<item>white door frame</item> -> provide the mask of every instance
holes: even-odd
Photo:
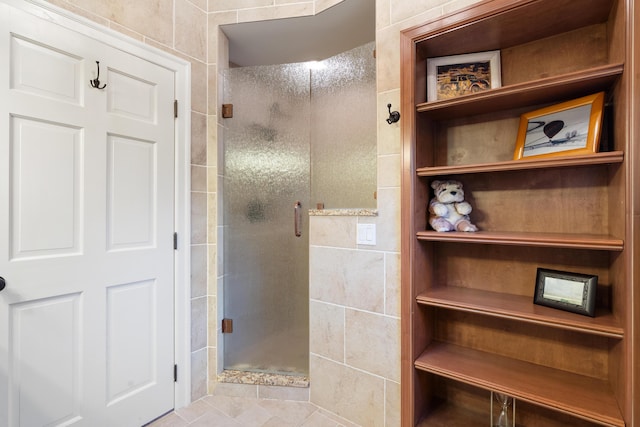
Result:
[[[190,169],[191,67],[189,62],[110,29],[41,0],[0,0],[1,2],[96,40],[173,71],[175,76],[175,97],[178,102],[178,117],[175,121],[175,223],[175,230],[178,234],[178,248],[175,252],[175,275],[174,280],[175,298],[174,317],[175,343],[175,362],[179,369],[178,379],[175,384],[174,403],[175,410],[191,403],[190,310],[190,209]]]

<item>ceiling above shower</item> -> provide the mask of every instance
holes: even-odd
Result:
[[[225,25],[220,27],[229,39],[229,59],[231,63],[240,66],[284,64],[318,60],[322,60],[375,40],[375,0],[345,0],[344,1],[314,16]]]

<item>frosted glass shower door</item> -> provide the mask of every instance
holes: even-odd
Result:
[[[223,195],[224,253],[224,317],[233,320],[233,332],[224,334],[224,368],[248,371],[307,375],[309,346],[308,323],[308,224],[310,166],[309,109],[309,72],[303,64],[235,68],[225,72],[224,101],[233,104],[233,118],[223,119],[224,133],[224,191]],[[299,201],[301,205],[301,237],[296,237],[294,230],[294,204]]]

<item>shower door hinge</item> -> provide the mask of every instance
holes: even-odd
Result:
[[[177,364],[174,364],[174,382],[177,382],[178,374],[178,369]]]
[[[178,233],[176,232],[174,232],[173,237],[173,246],[174,250],[177,250],[178,248]]]
[[[222,104],[222,118],[233,118],[233,104]]]
[[[177,118],[178,116],[178,101],[176,100],[174,100],[174,118]]]
[[[232,333],[233,331],[233,320],[231,319],[226,318],[222,319],[222,323],[221,330],[222,328],[222,333]]]

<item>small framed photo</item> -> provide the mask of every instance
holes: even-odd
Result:
[[[534,303],[540,305],[546,306],[576,313],[593,317],[595,316],[595,298],[598,278],[597,276],[538,268],[537,272],[536,285],[534,297]]]
[[[514,156],[514,160],[537,157],[543,157],[562,156],[594,153],[598,152],[603,119],[604,92],[598,93],[526,113],[521,116]]]
[[[427,101],[434,101],[454,98],[459,96],[501,87],[501,75],[500,50],[458,55],[427,59]]]

